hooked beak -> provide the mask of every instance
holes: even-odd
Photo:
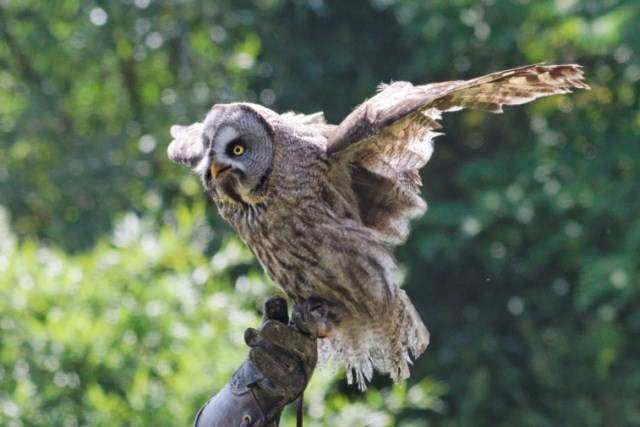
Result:
[[[232,169],[231,165],[224,164],[212,163],[210,170],[212,176],[214,180],[216,180],[221,177],[230,173]]]

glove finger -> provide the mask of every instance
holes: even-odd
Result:
[[[294,330],[283,324],[273,321],[269,321],[263,325],[260,334],[264,340],[266,340],[286,353],[296,357],[299,360],[304,360],[315,355],[317,345],[315,340]]]
[[[276,321],[271,320],[267,322],[267,327],[261,330],[257,330],[253,328],[247,328],[244,335],[245,343],[251,347],[260,347],[267,348],[276,347],[278,352],[292,352],[294,348],[301,345],[297,336],[301,334],[291,330],[288,326]]]
[[[306,386],[306,375],[295,361],[287,357],[283,357],[279,354],[273,354],[261,348],[253,348],[250,353],[250,358],[254,365],[264,376],[283,388],[288,391],[301,389]]]
[[[288,312],[288,308],[286,299],[281,296],[272,296],[267,299],[264,304],[263,321],[271,320],[275,320],[284,324],[288,324],[289,320]]]
[[[259,346],[266,347],[270,345],[268,341],[264,338],[260,331],[253,328],[246,328],[244,335],[244,339],[246,344],[251,347],[257,347]]]
[[[269,363],[278,366],[278,369],[284,371],[292,371],[301,362],[287,353],[282,351],[276,347],[270,346],[265,347],[256,347],[252,348],[249,354],[252,362],[254,358],[259,358],[258,363]],[[259,368],[262,369],[262,364]],[[255,365],[258,369],[259,366]]]
[[[311,314],[306,306],[302,305],[294,305],[292,310],[290,322],[291,326],[295,329],[311,338],[316,338],[318,335],[318,325],[317,321]]]

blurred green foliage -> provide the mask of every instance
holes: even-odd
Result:
[[[434,157],[423,172],[424,194],[431,211],[415,224],[410,241],[397,251],[407,290],[432,333],[432,344],[415,365],[410,382],[400,388],[377,376],[366,395],[346,386],[343,374],[320,369],[306,394],[308,425],[496,426],[628,426],[640,424],[640,119],[638,95],[640,76],[640,2],[633,0],[365,0],[167,1],[149,0],[41,2],[0,0],[0,242],[0,425],[183,425],[189,423],[201,404],[224,384],[246,353],[241,331],[258,323],[260,301],[276,290],[205,198],[195,177],[166,159],[169,125],[200,120],[213,103],[244,100],[259,102],[278,110],[323,111],[336,123],[382,81],[409,80],[418,83],[465,78],[532,62],[576,62],[583,65],[591,91],[543,99],[497,116],[472,111],[444,116],[446,136],[438,138]]]

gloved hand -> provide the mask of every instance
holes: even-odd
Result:
[[[317,361],[317,324],[307,309],[297,305],[293,307],[291,320],[288,321],[286,300],[278,296],[268,298],[265,304],[263,321],[258,329],[249,328],[245,332],[245,341],[251,348],[249,355],[224,388],[203,407],[195,418],[194,427],[277,426],[283,407],[301,395],[310,380]]]

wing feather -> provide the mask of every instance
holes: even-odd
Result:
[[[187,126],[173,125],[169,131],[174,139],[170,144],[167,150],[168,157],[171,161],[191,167],[196,167],[201,160],[204,154],[204,146],[202,142],[202,130],[204,125],[200,121]]]
[[[540,97],[571,92],[571,88],[590,89],[583,81],[583,72],[579,65],[547,65],[536,64],[494,73],[466,81],[455,81],[416,86],[406,82],[397,82],[379,87],[379,93],[355,109],[329,136],[326,149],[333,167],[349,169],[352,180],[351,189],[358,200],[361,220],[379,235],[383,241],[393,244],[402,243],[408,235],[408,220],[423,215],[427,206],[418,195],[420,183],[418,172],[428,161],[433,150],[433,138],[439,134],[441,113],[467,108],[500,113],[503,105],[519,105]]]

